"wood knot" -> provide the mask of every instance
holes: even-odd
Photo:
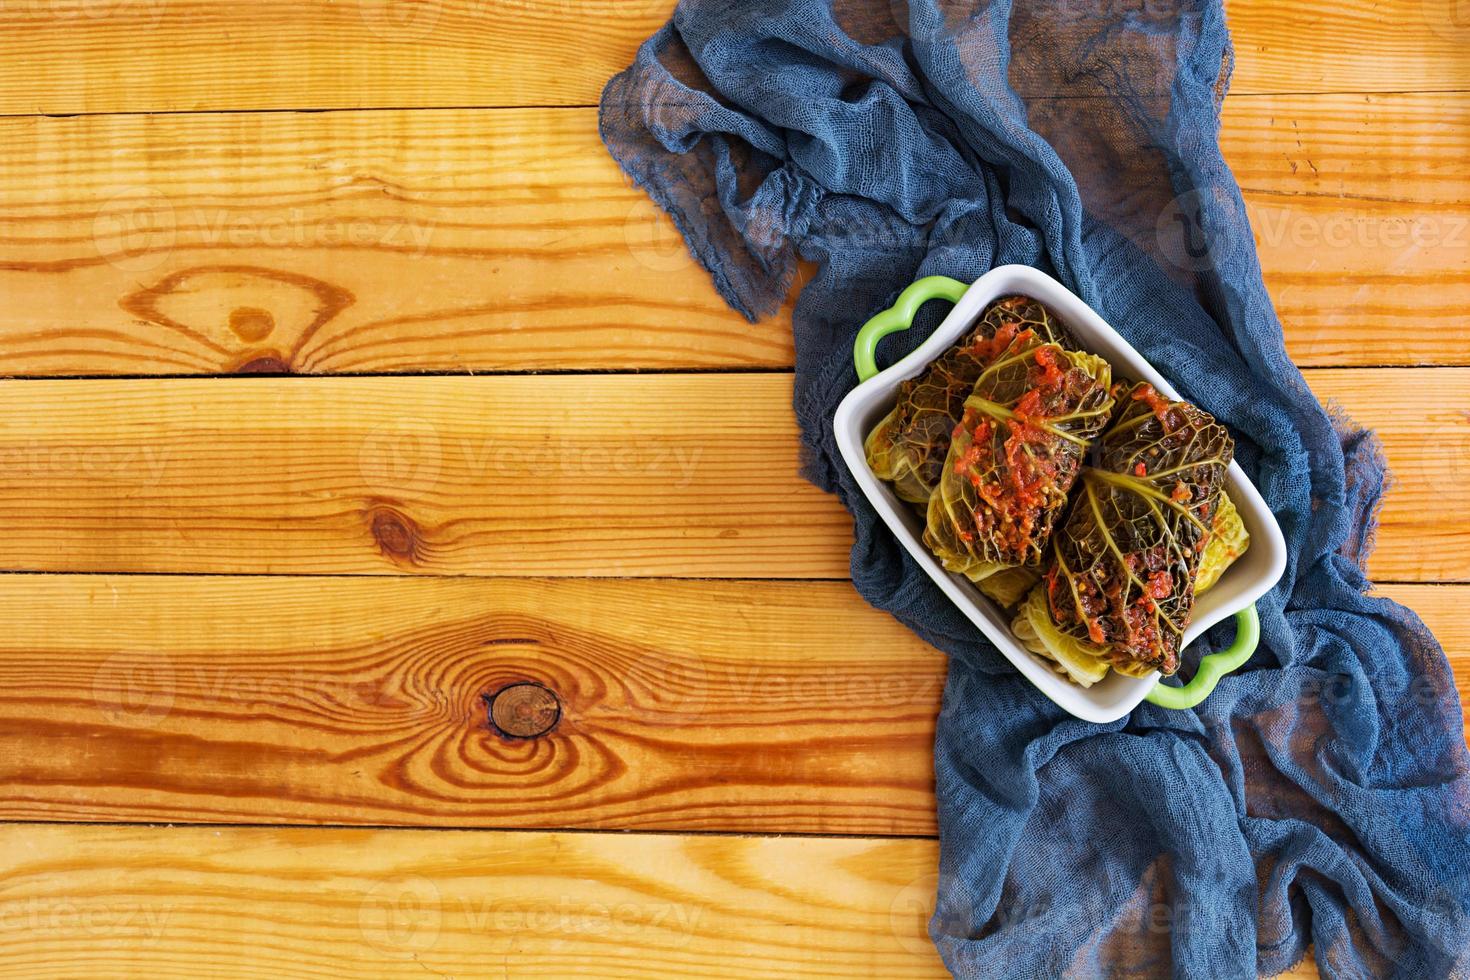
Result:
[[[274,316],[270,311],[255,307],[237,307],[230,312],[228,322],[230,330],[243,341],[250,343],[256,343],[263,340],[273,332],[276,326]]]
[[[504,737],[522,739],[537,738],[550,732],[560,720],[561,706],[556,694],[542,685],[532,682],[519,682],[505,687],[485,698],[489,708],[489,717],[492,728]]]
[[[377,505],[369,513],[369,525],[371,533],[380,551],[394,561],[411,564],[418,562],[421,540],[421,534],[416,524],[408,517],[389,507]]]
[[[289,374],[293,373],[289,364],[279,356],[272,353],[249,356],[233,370],[235,374]]]
[[[283,270],[250,265],[224,264],[183,269],[121,298],[122,309],[141,320],[176,332],[190,343],[226,356],[225,369],[241,373],[290,374],[300,351],[307,350],[316,332],[356,301],[351,292],[318,279]]]

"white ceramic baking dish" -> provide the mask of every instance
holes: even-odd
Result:
[[[833,425],[844,460],[885,523],[945,593],[1034,685],[1065,710],[1086,721],[1107,722],[1124,716],[1145,698],[1164,707],[1190,708],[1205,698],[1221,676],[1248,660],[1260,636],[1254,603],[1280,580],[1286,565],[1285,542],[1278,524],[1259,493],[1236,462],[1229,467],[1226,488],[1251,537],[1250,547],[1198,601],[1183,643],[1187,645],[1221,620],[1235,614],[1238,634],[1231,649],[1203,659],[1190,682],[1182,687],[1160,684],[1158,673],[1139,679],[1114,672],[1088,689],[1073,684],[1027,650],[1011,635],[1009,615],[963,576],[947,572],[922,543],[922,520],[869,469],[864,448],[865,436],[894,406],[898,384],[916,375],[967,332],[993,300],[1018,293],[1042,302],[1065,323],[1082,347],[1109,360],[1116,376],[1148,381],[1169,398],[1180,399],[1178,392],[1092,309],[1054,279],[1028,266],[1010,265],[995,268],[970,285],[942,277],[923,278],[904,291],[894,306],[874,317],[860,332],[854,355],[861,383],[840,403]],[[956,305],[932,336],[907,356],[881,372],[873,361],[880,337],[909,326],[919,307],[928,299],[947,299]]]

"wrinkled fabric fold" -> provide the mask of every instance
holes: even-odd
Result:
[[[795,304],[796,408],[808,476],[854,513],[853,582],[862,595],[951,657],[934,750],[942,859],[932,937],[955,976],[1254,976],[1287,970],[1313,945],[1324,977],[1466,975],[1470,967],[1470,775],[1458,698],[1444,652],[1412,611],[1370,594],[1363,568],[1386,475],[1375,439],[1320,406],[1289,359],[1258,265],[1244,202],[1218,147],[1219,115],[1232,56],[1220,3],[990,3],[949,0],[687,0],[603,93],[600,132],[620,166],[668,212],[728,303],[750,319],[772,314],[791,288],[800,259],[815,269]],[[1142,705],[1123,721],[1101,726],[1070,718],[1033,689],[955,609],[887,532],[839,460],[830,423],[837,403],[856,384],[850,348],[858,327],[919,275],[940,274],[968,280],[1009,261],[1052,273],[1104,316],[1187,396],[1230,426],[1239,459],[1279,518],[1291,553],[1286,577],[1260,604],[1263,643],[1251,662],[1192,712]],[[914,330],[886,339],[879,354],[891,361],[927,336],[943,312],[926,308]],[[1217,647],[1229,636],[1218,629],[1196,647]]]

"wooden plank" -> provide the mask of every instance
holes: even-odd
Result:
[[[335,976],[355,970],[374,977],[454,976],[683,978],[690,977],[948,977],[926,933],[936,887],[937,843],[925,840],[437,832],[400,830],[108,827],[12,825],[0,828],[0,867],[7,879],[0,916],[17,926],[5,935],[6,963],[23,975],[50,975],[63,959],[75,974],[148,980],[208,976],[224,978]],[[1168,943],[1155,918],[1144,921],[1141,942]],[[1318,977],[1311,954],[1282,980]]]
[[[371,961],[374,976],[498,958],[510,975],[561,975],[579,964],[605,970],[611,961],[600,942],[612,927],[620,930],[618,950],[636,947],[647,959],[627,976],[699,969],[706,951],[737,941],[760,945],[763,958],[750,969],[803,976],[808,956],[852,975],[918,975],[927,950],[922,932],[933,890],[933,845],[927,841],[787,840],[536,834],[438,834],[319,830],[101,828],[11,826],[0,829],[0,864],[8,883],[0,918],[9,924],[6,962],[40,964],[59,954],[89,971],[118,976],[188,976],[206,961],[213,976],[286,975],[324,965]],[[16,580],[33,604],[19,622],[28,640],[50,641],[39,621],[77,623],[69,648],[84,665],[95,652],[97,610],[111,605],[115,635],[128,645],[163,636],[171,653],[183,631],[166,623],[152,588],[173,589],[174,609],[222,598],[206,614],[227,613],[223,627],[192,634],[199,663],[265,662],[256,639],[245,657],[229,642],[263,620],[291,633],[308,657],[336,639],[330,618],[307,614],[307,597],[366,584],[338,579],[272,596],[279,583],[239,580],[90,581],[97,597],[75,605],[50,587],[84,582],[24,578]],[[1461,671],[1470,630],[1461,588],[1422,586],[1389,589],[1395,598],[1416,603],[1447,644],[1458,643]],[[138,720],[160,705],[147,681],[162,672],[133,669],[126,699],[113,699],[112,720],[93,730],[92,745],[134,736],[140,727],[115,724],[120,712]],[[816,939],[832,935],[826,916],[843,921],[840,960]],[[470,582],[374,583],[374,587],[464,589]],[[435,606],[401,607],[402,621],[439,619]],[[138,600],[152,608],[156,622],[133,618]],[[0,689],[33,683],[21,668]],[[271,769],[255,757],[230,772]],[[729,930],[701,928],[703,909]],[[735,588],[787,589],[772,583],[734,583]],[[275,713],[256,704],[255,725]],[[1309,963],[1289,975],[1315,976]],[[898,963],[892,943],[913,959]],[[748,950],[725,950],[747,963]]]
[[[1301,365],[1467,364],[1470,356],[1463,341],[1463,310],[1470,305],[1470,104],[1464,95],[1396,95],[1282,96],[1226,100],[1221,144],[1243,190],[1269,292],[1283,322],[1290,354]]]
[[[1375,592],[1402,604],[1417,612],[1444,648],[1461,690],[1462,703],[1470,717],[1470,594],[1463,586],[1423,584],[1419,585],[1397,584],[1377,587]]]
[[[0,384],[0,569],[40,571],[549,575],[804,578],[846,576],[851,522],[836,502],[800,479],[788,375],[717,375],[9,381]],[[1386,500],[1371,572],[1382,581],[1470,581],[1470,525],[1456,518],[1470,509],[1470,368],[1311,371],[1313,389],[1381,433],[1399,484]]]
[[[0,536],[0,567],[48,570],[494,574],[837,577],[846,573],[850,522],[835,501],[800,479],[788,375],[668,376],[458,377],[7,382],[0,428]]]
[[[0,66],[0,112],[11,114],[224,109],[341,108],[595,104],[606,80],[632,60],[636,47],[672,13],[673,0],[517,0],[509,3],[484,0],[253,0],[247,5],[218,0],[50,0],[45,3],[8,3],[0,7],[0,35],[8,40],[8,56]]]
[[[934,835],[931,740],[946,668],[944,657],[861,600],[847,583],[187,577],[11,576],[0,596],[0,618],[10,625],[0,651],[0,820],[308,823],[500,828],[563,828],[885,835]],[[1446,648],[1465,697],[1470,696],[1470,590],[1464,586],[1387,586],[1384,593],[1418,611]],[[557,694],[562,713],[554,731],[535,741],[504,740],[490,729],[483,698],[513,683],[539,683]]]
[[[0,162],[0,369],[12,374],[209,373],[276,368],[302,372],[430,371],[785,366],[792,364],[789,315],[752,327],[725,305],[662,213],[626,182],[596,137],[595,110],[269,114],[0,119],[0,135],[11,147]]]
[[[1344,409],[1358,424],[1373,428],[1381,438],[1393,481],[1383,503],[1375,547],[1368,569],[1375,580],[1413,582],[1470,581],[1470,482],[1470,368],[1315,371],[1306,372],[1308,383],[1321,401]]]
[[[932,742],[945,658],[887,616],[867,607],[846,582],[679,582],[648,580],[519,580],[97,576],[10,576],[0,594],[0,618],[11,625],[0,640],[0,819],[282,823],[894,834],[933,834]],[[556,692],[562,715],[551,733],[531,742],[502,739],[488,724],[485,697],[528,681]]]
[[[662,213],[624,180],[598,140],[592,109],[479,111],[0,118],[0,297],[0,373],[35,375],[219,373],[270,368],[319,373],[791,366],[790,309],[753,326],[726,307]],[[1468,110],[1457,96],[1288,96],[1229,100],[1225,117],[1225,149],[1240,178],[1293,356],[1309,366],[1470,362],[1458,328],[1470,295]]]
[[[373,976],[544,977],[941,977],[945,974],[923,930],[937,856],[934,841],[645,835],[278,829],[216,829],[10,825],[0,828],[0,920],[11,926],[0,941],[8,971],[25,976],[52,975],[63,962],[66,975],[136,978]]]
[[[7,37],[9,57],[0,65],[0,112],[11,114],[240,109],[486,106],[595,104],[606,79],[630,63],[638,44],[666,21],[675,6],[672,0],[521,0],[509,4],[480,0],[312,0],[255,0],[247,6],[214,0],[50,0],[0,6],[0,35]],[[1368,0],[1281,5],[1267,0],[1234,0],[1227,11],[1236,49],[1235,93],[1406,91],[1450,91],[1470,87],[1470,65],[1462,55],[1470,21],[1458,0],[1427,0],[1380,5]]]
[[[1281,4],[1263,0],[1226,0],[1226,14],[1236,53],[1231,89],[1232,93],[1460,91],[1470,88],[1470,61],[1464,57],[1464,45],[1470,38],[1470,13],[1461,0],[1400,0],[1386,4],[1370,0]]]

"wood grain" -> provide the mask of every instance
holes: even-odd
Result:
[[[1370,575],[1380,582],[1470,581],[1470,522],[1465,519],[1470,507],[1470,368],[1307,371],[1307,381],[1321,401],[1343,410],[1359,424],[1373,428],[1380,436],[1391,474],[1391,484],[1383,501],[1375,549],[1369,564]]]
[[[790,309],[753,326],[725,306],[664,215],[625,181],[599,141],[592,109],[478,112],[248,113],[0,119],[0,314],[0,373],[32,375],[168,374],[279,370],[307,373],[791,366]],[[1267,275],[1294,358],[1308,366],[1470,362],[1459,328],[1470,296],[1469,115],[1455,95],[1245,97],[1227,102],[1223,143],[1245,191]]]
[[[301,822],[932,834],[928,745],[943,661],[836,582],[442,579],[434,574],[842,576],[848,542],[845,516],[797,477],[787,377],[25,382],[0,385],[0,569],[365,573],[375,578],[10,576],[0,595],[0,816],[12,819]],[[260,0],[247,6],[212,0],[0,0],[0,373],[58,375],[789,367],[789,313],[750,327],[725,309],[661,216],[623,183],[596,141],[590,110],[254,113],[289,108],[586,106],[672,8],[672,0]],[[155,977],[340,975],[943,976],[922,929],[934,889],[932,840],[159,827],[0,826],[0,973]],[[1283,4],[1239,0],[1228,7],[1238,56],[1224,133],[1293,355],[1304,365],[1470,364],[1462,339],[1467,296],[1467,8],[1461,0]],[[1382,579],[1470,579],[1470,371],[1309,371],[1314,390],[1381,429],[1400,484],[1388,502],[1372,572]],[[513,743],[489,734],[482,694],[516,678],[554,686],[566,711],[544,738]],[[1437,631],[1462,682],[1470,675],[1470,606],[1460,585],[1389,585]],[[131,114],[34,119],[36,113]]]
[[[1317,0],[1294,4],[1278,4],[1263,0],[1226,0],[1226,14],[1235,49],[1232,93],[1458,91],[1470,88],[1470,61],[1464,57],[1464,45],[1470,38],[1470,12],[1460,0],[1346,0],[1330,3]]]
[[[800,479],[789,375],[722,375],[9,381],[0,386],[0,569],[42,571],[550,575],[801,578],[846,576],[851,523],[836,501]],[[1371,571],[1381,581],[1470,581],[1470,527],[1454,517],[1470,509],[1470,368],[1311,371],[1310,382],[1319,396],[1338,403],[1362,424],[1379,427],[1399,484],[1387,497]]]
[[[0,66],[0,112],[12,114],[229,109],[594,105],[606,80],[631,62],[638,44],[669,19],[673,0],[393,0],[254,0],[248,5],[209,0],[49,0],[0,5],[0,33],[9,41],[8,56]],[[1470,64],[1463,56],[1470,20],[1459,0],[1405,0],[1385,5],[1363,0],[1282,5],[1265,0],[1232,0],[1227,11],[1236,51],[1233,91],[1243,93],[1404,91],[1450,91],[1470,88]]]
[[[10,147],[0,163],[0,370],[13,374],[210,373],[273,369],[308,373],[784,366],[792,364],[789,315],[752,326],[725,305],[661,211],[625,181],[597,138],[594,110],[247,114],[0,119],[0,136]]]
[[[314,978],[355,974],[374,977],[742,977],[763,978],[942,977],[939,959],[924,934],[925,909],[933,890],[936,847],[932,841],[348,830],[202,829],[7,825],[0,829],[0,920],[6,924],[3,973],[10,976],[36,976]]]
[[[1284,325],[1289,353],[1301,365],[1469,364],[1464,313],[1470,302],[1470,106],[1463,95],[1403,94],[1241,98],[1226,100],[1221,144],[1243,192],[1269,294]]]
[[[680,376],[457,377],[8,382],[0,430],[0,566],[14,569],[282,573],[381,573],[835,577],[846,574],[850,522],[835,501],[800,479],[788,375]]]
[[[564,828],[887,835],[934,835],[931,741],[947,664],[942,656],[859,598],[848,583],[187,577],[11,576],[0,596],[0,619],[11,625],[0,644],[0,817],[7,820],[310,823],[503,828]],[[1463,693],[1470,696],[1470,587],[1388,586],[1384,593],[1418,611],[1446,648]],[[531,742],[501,739],[487,725],[484,695],[525,681],[540,684],[560,698],[561,717],[550,734]]]
[[[10,44],[0,72],[0,112],[17,114],[142,111],[595,104],[606,80],[632,60],[638,44],[666,20],[675,5],[668,0],[253,0],[247,5],[218,0],[49,0],[0,5],[0,32]]]
[[[669,582],[646,580],[522,580],[47,576],[10,576],[0,595],[0,620],[13,625],[0,640],[0,819],[655,829],[766,833],[933,834],[932,741],[945,658],[887,616],[867,607],[846,582]],[[525,681],[543,685],[560,699],[561,720],[539,740],[507,740],[490,730],[484,697]]]

